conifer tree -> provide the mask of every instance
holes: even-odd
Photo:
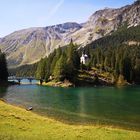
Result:
[[[36,78],[38,79],[42,79],[42,81],[45,77],[45,63],[46,63],[44,59],[41,59],[41,60],[38,65],[36,73]]]
[[[65,53],[63,53],[56,63],[53,73],[54,77],[57,81],[62,81],[66,78],[66,74],[64,73],[66,73],[65,68],[66,70],[66,57]]]
[[[1,52],[1,49],[0,51],[0,81],[7,81],[8,79],[8,73],[7,64],[5,56],[5,54]]]

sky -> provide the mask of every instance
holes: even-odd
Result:
[[[107,7],[114,8],[118,8],[126,5],[131,4],[135,1],[133,0],[0,0],[0,37],[3,37],[17,30],[33,27],[46,27],[46,26],[58,24],[66,22],[73,22],[82,23],[88,20],[89,17],[96,11]]]

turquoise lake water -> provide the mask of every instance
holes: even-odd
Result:
[[[127,128],[140,130],[140,86],[116,87],[104,87],[82,88],[56,88],[36,85],[32,84],[33,85],[17,85],[11,86],[7,88],[3,87],[0,87],[0,97],[7,101],[6,102],[26,108],[33,106],[33,111],[39,114],[53,118],[62,121],[69,123],[80,124],[96,124],[111,125],[119,127],[123,127]]]

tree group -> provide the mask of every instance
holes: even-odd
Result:
[[[117,31],[113,33],[113,34],[97,40],[92,43],[88,45],[84,48],[86,53],[90,56],[90,65],[97,68],[101,71],[105,71],[111,73],[117,81],[121,75],[127,82],[133,83],[140,83],[140,26],[128,28],[128,29],[123,26]]]
[[[77,45],[74,44],[72,40],[71,41],[69,45],[62,48],[58,47],[60,48],[57,49],[46,58],[42,59],[41,60],[38,64],[37,70],[36,73],[36,78],[39,79],[44,79],[46,82],[50,80],[50,79],[54,79],[56,81],[64,81],[65,79],[71,81],[71,82],[75,82],[75,78],[77,74],[77,71],[80,67],[80,60],[79,55],[77,51]]]

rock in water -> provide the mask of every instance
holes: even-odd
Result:
[[[33,110],[33,106],[32,108],[31,106],[26,109],[28,111],[29,111]]]

